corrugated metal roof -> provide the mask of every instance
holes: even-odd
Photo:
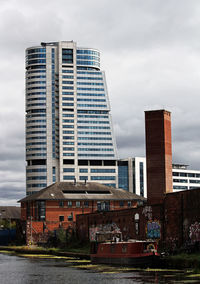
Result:
[[[122,189],[115,189],[115,188],[103,185],[104,184],[90,182],[86,183],[77,182],[76,184],[72,182],[57,182],[47,187],[32,195],[25,197],[18,202],[24,202],[36,200],[93,200],[138,200],[145,201],[145,198],[135,194],[129,192]]]

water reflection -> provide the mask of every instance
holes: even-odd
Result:
[[[28,257],[3,254],[0,253],[0,284],[27,283],[48,283],[87,284],[99,283],[104,284],[110,283],[123,284],[143,283],[147,284],[152,283],[200,283],[200,277],[192,276],[190,274],[183,271],[167,270],[162,270],[158,271],[152,270],[146,270],[123,267],[113,267],[105,265],[92,265],[90,262],[73,258],[69,258],[51,257],[43,255],[38,257],[29,255]]]

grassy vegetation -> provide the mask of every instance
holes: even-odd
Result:
[[[0,247],[1,250],[12,250],[16,252],[20,252],[22,251],[26,252],[26,251],[30,253],[31,252],[35,252],[38,254],[44,254],[48,253],[50,254],[69,253],[82,254],[89,255],[90,249],[90,244],[88,243],[83,244],[77,243],[71,243],[64,247],[60,248],[56,247],[58,248],[50,247],[52,248],[47,248],[35,246],[12,246]]]
[[[200,253],[198,252],[199,253],[189,254],[183,253],[171,256],[169,256],[166,258],[166,262],[167,266],[175,268],[192,268],[195,272],[196,273],[200,273]]]
[[[83,244],[79,243],[71,243],[67,244],[65,247],[59,248],[46,248],[47,251],[52,252],[68,252],[84,254],[89,254],[90,252],[90,244],[88,243]]]

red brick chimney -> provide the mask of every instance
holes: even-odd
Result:
[[[164,198],[165,194],[173,191],[172,178],[172,156],[171,133],[171,112],[164,110],[156,110],[154,111],[145,111],[145,120],[146,142],[146,149],[147,171],[147,199],[149,204],[163,203],[162,202]]]

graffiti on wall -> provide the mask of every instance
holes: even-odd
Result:
[[[146,227],[146,234],[148,239],[160,239],[161,235],[161,226],[159,222],[160,221],[148,221]]]
[[[91,226],[89,229],[89,233],[90,241],[96,241],[96,238],[97,234],[100,235],[104,236],[108,236],[114,234],[121,234],[121,231],[119,227],[114,222],[110,224],[102,224],[95,226]]]
[[[152,207],[150,206],[145,206],[143,209],[142,213],[148,220],[152,220]]]
[[[193,224],[192,223],[189,229],[189,236],[191,240],[197,242],[195,241],[200,241],[200,223],[196,222]]]

